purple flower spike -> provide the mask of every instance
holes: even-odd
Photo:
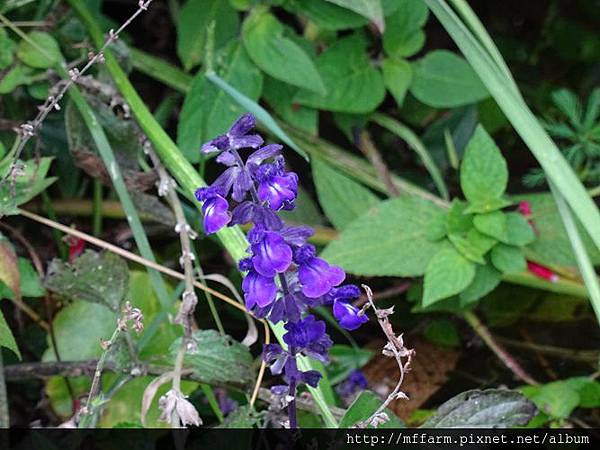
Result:
[[[232,126],[226,134],[219,136],[203,145],[201,149],[203,153],[211,153],[244,148],[257,148],[262,145],[264,141],[260,135],[248,135],[247,133],[255,127],[256,123],[254,116],[248,113],[239,118]]]
[[[256,234],[258,239],[255,243],[251,238],[253,255],[252,260],[256,271],[266,277],[273,277],[278,273],[282,273],[286,271],[292,262],[292,251],[290,247],[279,233],[272,231],[267,231],[257,230]]]
[[[334,287],[342,283],[345,278],[345,274],[343,270],[336,266],[331,266],[324,260],[315,256],[316,252],[314,246],[308,244],[301,247],[296,251],[295,260],[299,265],[298,276],[299,280],[302,285],[302,291],[308,298],[317,298],[326,294]]]
[[[277,292],[277,287],[272,277],[264,277],[252,269],[244,279],[242,285],[242,289],[244,293],[245,301],[247,309],[251,309],[256,305],[262,308],[268,306],[275,300]]]
[[[203,221],[205,233],[209,235],[218,231],[230,222],[231,218],[231,214],[228,209],[229,206],[227,200],[220,195],[214,193],[214,195],[206,199],[202,207],[202,211],[204,215],[204,221]]]
[[[360,310],[349,303],[344,302],[340,300],[334,300],[333,311],[334,316],[342,328],[349,330],[354,330],[360,327],[364,323],[368,321],[366,314],[359,315]]]
[[[325,322],[316,320],[314,316],[309,315],[305,318],[297,323],[287,323],[284,328],[289,331],[283,337],[284,342],[291,348],[306,355],[323,362],[328,362],[327,353],[333,342],[326,333],[326,327]]]

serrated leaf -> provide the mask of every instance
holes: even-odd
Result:
[[[425,308],[440,300],[450,297],[459,293],[467,287],[472,281],[475,275],[475,265],[468,260],[453,248],[446,246],[431,258],[426,269],[424,279],[424,290],[422,303]]]
[[[477,266],[475,276],[473,280],[469,286],[459,294],[461,307],[466,307],[483,297],[495,289],[501,281],[501,274],[493,267],[487,264]]]
[[[207,80],[203,73],[199,72],[194,78],[184,101],[177,131],[177,142],[179,147],[190,162],[198,162],[201,156],[200,151],[201,145],[216,136],[225,133],[234,121],[245,112],[243,108],[223,90]],[[262,74],[249,58],[243,46],[238,43],[232,43],[220,52],[215,69],[220,77],[251,99],[255,101],[259,99],[262,89]]]
[[[335,4],[355,12],[365,17],[371,21],[376,25],[380,32],[383,32],[385,27],[383,9],[380,0],[326,0]]]
[[[425,3],[420,0],[394,0],[397,5],[397,11],[386,19],[387,24],[385,32],[383,36],[383,44],[386,54],[393,57],[409,57],[420,51],[425,42],[425,33],[422,28],[425,24],[427,20],[429,11]]]
[[[31,67],[44,69],[51,68],[62,60],[61,52],[58,43],[49,33],[37,31],[33,31],[27,34],[28,40],[23,39],[19,44],[17,51],[18,58],[25,64]]]
[[[422,425],[423,428],[506,428],[526,425],[536,412],[536,407],[519,392],[506,390],[489,389],[487,390],[472,390],[461,393],[441,405],[435,414]]]
[[[476,229],[482,233],[495,238],[498,240],[505,242],[507,238],[507,217],[501,210],[488,213],[475,215],[473,222]]]
[[[471,104],[487,98],[489,94],[484,85],[465,59],[447,50],[434,50],[414,64],[414,79],[410,91],[418,100],[427,105],[438,108],[456,107]]]
[[[350,224],[341,234],[339,238],[328,245],[321,255],[332,264],[339,265],[349,272],[362,275],[397,276],[418,276],[423,274],[430,259],[443,245],[439,242],[430,242],[426,236],[427,224],[444,213],[441,209],[429,201],[414,197],[405,196],[382,202],[372,208]]]
[[[338,172],[325,162],[313,157],[312,164],[313,177],[319,199],[319,202],[332,224],[339,230],[343,230],[347,225],[367,211],[371,207],[381,200],[368,189],[359,183]]]
[[[329,111],[353,113],[367,113],[372,111],[384,100],[385,90],[382,75],[371,63],[366,50],[366,40],[360,35],[356,34],[337,41],[317,58],[316,65],[322,77],[327,93],[323,95],[304,90],[296,94],[295,101],[300,104]]]
[[[503,244],[498,244],[491,250],[491,260],[494,266],[500,271],[504,273],[517,273],[525,271],[527,267],[526,260],[520,248]]]
[[[339,427],[342,428],[350,428],[354,426],[358,423],[368,419],[382,404],[382,399],[370,391],[362,391],[349,407],[340,422]],[[404,428],[404,424],[389,408],[385,410],[389,417],[391,419],[378,428]]]
[[[508,180],[508,171],[506,163],[500,151],[492,139],[480,124],[476,129],[466,148],[460,171],[460,179],[461,187],[466,199],[473,204],[484,205],[490,202],[490,206],[487,210],[497,209],[497,203],[492,201],[500,199],[505,192]]]
[[[50,264],[45,282],[46,287],[50,290],[67,298],[105,305],[116,312],[127,291],[129,272],[126,262],[118,256],[110,252],[98,253],[91,250],[87,250],[71,264],[65,263],[58,259],[53,260]]]
[[[239,22],[238,14],[230,5],[228,1],[216,0],[188,0],[181,8],[177,25],[177,53],[186,71],[202,62],[206,49],[207,30],[210,24],[214,22],[214,48],[219,49],[228,41],[236,36],[238,32]]]
[[[231,383],[245,385],[254,380],[253,358],[247,348],[227,335],[222,335],[215,330],[196,330],[191,337],[196,345],[197,351],[186,354],[184,364],[198,372],[207,383]],[[171,345],[170,353],[174,358],[181,345],[181,338],[179,338]]]
[[[257,66],[272,77],[290,84],[316,92],[322,95],[326,93],[326,88],[315,65],[305,51],[292,40],[284,35],[284,27],[272,14],[264,12],[247,18],[243,28],[242,39],[245,47],[250,57]]]
[[[507,226],[507,233],[505,243],[516,246],[522,246],[530,244],[535,240],[535,234],[533,229],[524,216],[516,212],[511,212],[506,214]]]
[[[401,59],[386,58],[382,64],[382,72],[385,86],[392,95],[399,106],[402,106],[405,97],[413,78],[413,70],[411,65],[408,61]]]

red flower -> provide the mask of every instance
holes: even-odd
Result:
[[[527,261],[527,265],[529,272],[540,278],[544,279],[551,282],[558,282],[559,276],[550,269],[542,265],[529,261]]]

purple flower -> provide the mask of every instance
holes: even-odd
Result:
[[[251,269],[242,282],[242,289],[244,293],[246,308],[250,310],[256,305],[262,308],[267,306],[274,302],[277,294],[277,287],[273,278],[274,277],[266,277]]]
[[[266,201],[272,210],[279,210],[285,205],[292,205],[297,195],[298,182],[298,178],[296,174],[292,172],[286,173],[284,167],[285,164],[283,159],[280,155],[274,163],[262,165],[256,169],[254,175],[259,184],[258,187],[258,198],[262,201]]]
[[[196,195],[197,199],[204,202],[202,206],[202,212],[204,216],[203,225],[206,234],[211,234],[217,232],[231,221],[231,214],[229,211],[229,205],[226,199],[219,194],[219,190],[212,187],[201,188],[196,191]]]
[[[331,266],[324,260],[315,256],[316,252],[315,247],[309,244],[307,244],[296,250],[295,261],[299,265],[298,274],[299,280],[302,285],[302,291],[307,297],[314,298],[320,297],[328,293],[334,287],[342,283],[345,278],[345,274],[343,270],[336,266]]]
[[[257,272],[266,277],[273,277],[278,273],[282,273],[286,271],[292,262],[292,250],[280,234],[274,231],[267,231],[254,227],[249,234],[249,239],[251,243],[251,249],[253,254],[252,261]]]
[[[364,313],[360,315],[360,310],[351,304],[338,299],[335,299],[333,306],[333,314],[341,327],[348,330],[354,330],[360,327],[364,323],[368,321],[368,317]]]
[[[308,315],[306,318],[296,323],[289,322],[284,326],[287,332],[283,337],[284,342],[292,349],[305,355],[323,362],[327,362],[328,358],[327,353],[333,342],[326,333],[326,326],[324,321],[317,321],[313,315]]]
[[[351,401],[353,396],[358,392],[364,390],[368,387],[368,382],[365,376],[359,369],[354,369],[348,376],[345,380],[336,387],[336,391],[342,398],[346,400]]]
[[[248,135],[247,133],[255,127],[256,121],[252,114],[247,113],[238,119],[232,126],[226,134],[217,137],[202,146],[202,153],[208,153],[219,152],[232,150],[236,150],[242,148],[256,148],[263,144],[263,139],[258,135]]]

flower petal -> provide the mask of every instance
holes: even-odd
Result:
[[[333,311],[334,316],[342,328],[349,330],[354,330],[360,327],[364,323],[368,321],[366,314],[359,315],[360,310],[354,306],[348,303],[338,300],[334,300]]]

